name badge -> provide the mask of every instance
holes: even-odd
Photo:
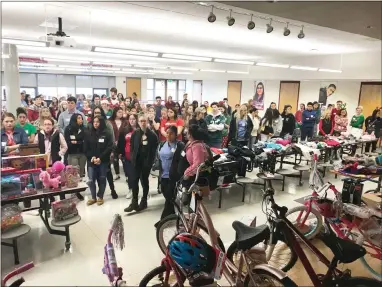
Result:
[[[148,143],[145,139],[142,143],[145,147]]]
[[[65,122],[69,122],[70,120],[70,118],[66,118],[65,121]]]
[[[182,151],[181,154],[182,157],[185,157],[186,154],[185,151]]]
[[[76,139],[74,135],[70,135],[70,139],[73,140],[75,140]]]
[[[99,140],[100,143],[104,143],[104,139],[102,138],[100,139]]]
[[[26,134],[29,134],[29,130],[25,130]]]
[[[173,153],[175,153],[175,148],[172,148],[171,151]]]
[[[4,148],[6,146],[6,142],[2,142],[1,144]]]

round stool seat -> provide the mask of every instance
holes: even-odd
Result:
[[[238,178],[237,181],[238,183],[249,184],[249,183],[253,183],[255,179],[244,177],[242,178]]]
[[[263,173],[259,173],[258,172],[257,177],[264,180],[271,180],[275,179],[274,175],[273,177],[268,177]]]
[[[295,170],[300,171],[306,171],[310,170],[310,166],[306,165],[296,165],[292,168]]]
[[[329,167],[333,167],[333,164],[331,164],[328,162],[329,163],[324,163],[318,164],[318,168],[321,168],[326,167],[324,168]]]
[[[276,173],[284,176],[292,175],[296,174],[296,171],[288,169],[280,169],[276,170]]]
[[[81,220],[81,218],[78,214],[77,216],[75,216],[65,220],[62,220],[58,221],[54,219],[51,222],[51,224],[56,227],[65,227],[76,224],[77,223]]]
[[[30,226],[25,224],[21,224],[21,225],[12,229],[8,231],[2,232],[1,236],[2,240],[12,240],[21,237],[30,232],[31,228]]]

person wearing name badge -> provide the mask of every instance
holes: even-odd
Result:
[[[8,156],[13,155],[18,153],[18,150],[21,144],[28,144],[28,137],[25,131],[21,128],[15,127],[15,116],[11,113],[5,112],[4,117],[2,122],[1,137],[1,156]]]
[[[124,211],[126,212],[141,211],[147,208],[147,199],[149,191],[149,176],[156,154],[158,143],[158,139],[155,133],[148,128],[148,117],[142,113],[138,118],[139,129],[135,130],[131,137],[131,159],[134,169],[135,177],[133,181],[133,197],[131,203]],[[141,201],[138,206],[139,182],[140,181],[143,189],[143,193]]]
[[[88,184],[92,198],[88,200],[87,205],[92,205],[96,203],[101,206],[104,202],[103,198],[106,187],[106,176],[109,168],[110,160],[110,156],[112,151],[114,139],[111,133],[107,131],[106,120],[101,116],[95,115],[92,121],[92,125],[86,133],[84,140],[84,150],[87,158],[88,170],[88,175],[89,179]],[[98,191],[97,193],[96,182],[98,182]]]
[[[77,98],[76,100],[76,98],[71,96],[72,97],[68,97],[67,102],[67,110],[66,110],[61,113],[60,114],[58,120],[58,126],[60,130],[61,133],[64,134],[65,128],[68,126],[70,122],[70,118],[71,118],[73,114],[78,113],[82,115],[84,119],[84,124],[86,127],[87,122],[82,112],[76,109]]]
[[[184,121],[177,116],[175,109],[171,108],[167,110],[167,119],[162,119],[161,121],[161,125],[160,129],[161,135],[160,139],[162,143],[162,141],[166,141],[167,135],[166,130],[168,127],[173,125],[177,127],[178,131],[177,136],[178,134],[178,140],[182,140],[182,134],[184,127]]]
[[[17,119],[18,120],[15,126],[15,127],[20,128],[22,128],[26,133],[28,137],[28,141],[29,143],[33,143],[34,141],[35,135],[37,131],[36,127],[27,121],[27,113],[25,109],[21,107],[20,107],[16,109]]]
[[[308,137],[309,138],[313,137],[314,127],[316,123],[316,113],[313,109],[313,104],[312,102],[308,102],[307,107],[307,109],[303,111],[302,117],[301,136],[301,141],[305,141]]]
[[[212,112],[206,116],[205,120],[206,120],[208,131],[209,138],[208,139],[208,144],[210,147],[221,148],[223,139],[223,131],[225,124],[226,120],[219,110],[217,102],[213,102],[211,105]],[[232,117],[234,117],[233,114]]]

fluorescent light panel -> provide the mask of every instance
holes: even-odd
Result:
[[[166,53],[162,55],[162,58],[179,59],[186,60],[203,61],[210,61],[213,59],[209,57],[191,56],[186,55],[170,54],[166,54]]]
[[[190,75],[194,73],[190,72],[179,72],[176,71],[172,72],[172,74],[185,75]]]
[[[238,74],[249,74],[249,72],[239,71],[227,71],[227,73]]]
[[[171,66],[168,68],[176,70],[191,71],[197,71],[200,69],[196,68],[180,67]]]
[[[220,73],[224,73],[227,71],[223,70],[216,70],[204,69],[199,70],[202,72],[213,72]]]
[[[47,42],[27,40],[16,39],[2,38],[2,43],[5,44],[11,44],[28,46],[43,47],[47,47]]]
[[[171,72],[172,71],[160,70],[154,70],[153,72],[156,74],[170,74]]]
[[[114,48],[99,47],[95,47],[94,51],[97,52],[109,53],[120,54],[134,55],[147,56],[156,57],[160,54],[154,52],[138,51],[122,49]]]
[[[289,65],[285,64],[281,64],[267,63],[256,63],[256,66],[272,67],[281,68],[289,68]]]
[[[77,60],[64,59],[48,58],[44,58],[44,60],[49,61],[63,62],[74,63],[88,63],[91,61]]]
[[[298,66],[290,66],[291,69],[302,70],[312,71],[316,71],[319,69],[314,67]]]
[[[255,63],[252,61],[247,61],[237,60],[221,59],[216,59],[214,60],[215,62],[224,63],[240,64],[247,65],[252,65]]]
[[[134,67],[140,68],[144,68],[159,69],[164,69],[168,68],[166,66],[162,66],[148,65],[134,65]]]
[[[318,71],[323,72],[338,73],[342,73],[342,71],[340,70],[326,69],[320,69],[322,68],[318,69]]]

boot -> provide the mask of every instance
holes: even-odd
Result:
[[[142,211],[146,209],[147,209],[148,205],[147,204],[147,199],[142,198],[138,208],[138,211]]]
[[[139,211],[138,199],[133,199],[131,203],[128,207],[124,209],[124,213],[125,212]]]
[[[117,199],[118,197],[118,195],[115,190],[112,190],[111,193],[111,195],[113,199]]]

